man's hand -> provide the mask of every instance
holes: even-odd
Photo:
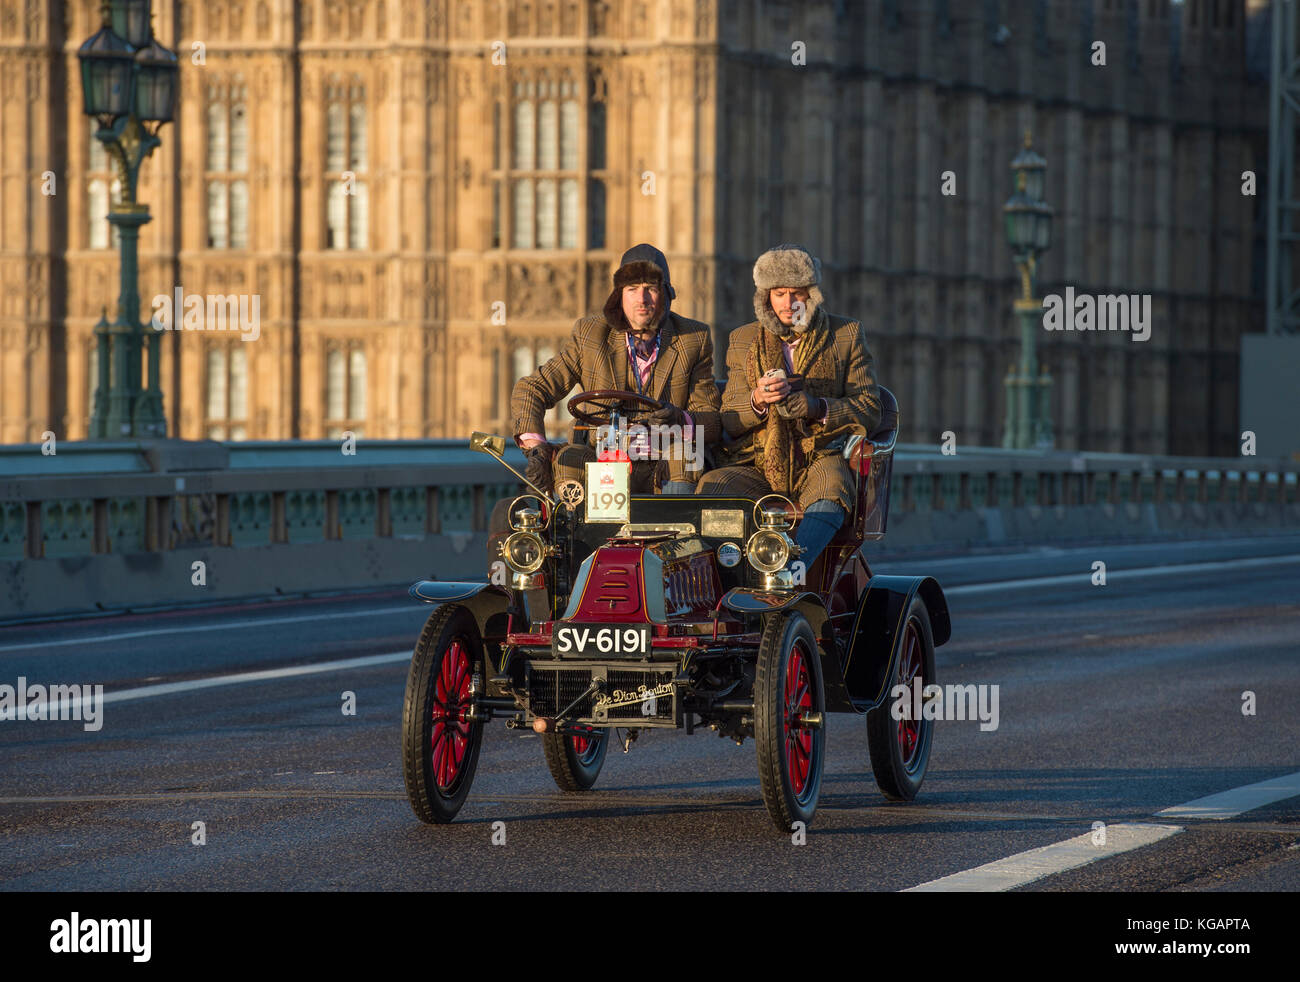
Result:
[[[823,399],[808,396],[804,391],[792,392],[785,401],[777,405],[776,410],[778,414],[785,418],[799,420],[807,419],[812,420],[819,419],[826,414],[826,405]]]
[[[791,390],[788,381],[782,377],[770,377],[764,376],[752,392],[751,398],[755,406],[761,408],[779,402],[790,394]]]
[[[533,445],[524,447],[524,452],[527,462],[525,473],[527,480],[543,491],[549,492],[553,489],[554,483],[552,469],[552,459],[555,448],[550,443],[542,441],[529,441]]]
[[[685,424],[685,411],[669,403],[664,403],[662,407],[644,418],[644,422],[648,425],[655,425],[664,426]]]

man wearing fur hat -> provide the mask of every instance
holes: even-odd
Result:
[[[854,477],[839,451],[827,446],[839,437],[854,433],[869,435],[880,422],[881,404],[864,328],[859,322],[826,312],[820,288],[821,263],[800,245],[782,244],[762,254],[754,267],[756,321],[736,329],[729,338],[728,381],[722,404],[722,425],[737,442],[730,448],[730,458],[743,464],[710,471],[699,483],[698,494],[738,494],[756,496],[776,491],[791,497],[805,510],[795,538],[804,551],[800,558],[809,568],[842,524],[854,501]],[[795,387],[786,377],[802,380]],[[767,374],[780,369],[781,377]]]
[[[712,346],[709,325],[669,312],[674,293],[665,255],[649,244],[640,244],[625,252],[613,277],[613,289],[601,314],[579,319],[559,354],[514,385],[511,405],[514,433],[528,460],[527,478],[547,491],[557,481],[569,478],[585,482],[585,463],[596,461],[595,432],[590,432],[587,444],[567,444],[557,451],[543,436],[543,415],[576,387],[583,391],[607,389],[634,391],[664,403],[659,411],[635,421],[645,425],[682,426],[684,442],[700,447],[721,437],[720,397],[713,379]],[[690,455],[683,452],[669,456],[664,494],[691,494],[700,473],[702,454]],[[629,484],[632,493],[652,492],[659,460],[634,460]]]

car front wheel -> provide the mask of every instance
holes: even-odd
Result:
[[[788,833],[796,820],[808,825],[817,808],[825,754],[824,695],[817,641],[808,620],[799,612],[785,612],[768,619],[759,648],[754,690],[755,728],[761,788],[765,802],[776,827]]]
[[[450,823],[467,798],[476,769],[484,724],[471,719],[473,696],[471,691],[473,676],[483,677],[483,646],[474,616],[462,606],[448,603],[433,610],[415,647],[408,676],[403,715],[403,769],[408,798],[415,813],[424,823]]]

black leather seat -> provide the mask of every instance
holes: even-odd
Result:
[[[887,443],[898,426],[898,404],[896,398],[891,391],[883,386],[879,386],[881,406],[881,416],[879,424],[869,438],[874,443]]]

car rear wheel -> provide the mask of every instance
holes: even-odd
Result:
[[[445,604],[433,610],[415,647],[408,676],[403,715],[403,769],[408,798],[415,813],[424,823],[450,823],[467,798],[476,769],[484,724],[469,719],[472,713],[471,683],[475,675],[483,679],[483,646],[474,616],[460,604]]]
[[[608,731],[590,728],[591,736],[584,736],[547,733],[542,738],[544,752],[548,766],[557,785],[562,790],[576,792],[588,791],[594,786],[603,764],[608,746]]]
[[[934,721],[929,719],[894,719],[891,709],[895,701],[893,693],[896,686],[905,686],[908,715],[915,715],[914,685],[922,691],[935,680],[935,651],[928,612],[923,599],[917,594],[910,603],[899,643],[899,649],[884,703],[868,713],[867,724],[871,763],[876,781],[882,793],[891,800],[913,801],[919,791],[925,774],[933,738]]]
[[[754,689],[755,729],[760,780],[764,801],[776,826],[787,833],[795,821],[810,822],[817,808],[825,754],[824,696],[817,642],[809,621],[799,612],[785,612],[768,619],[759,648]]]

